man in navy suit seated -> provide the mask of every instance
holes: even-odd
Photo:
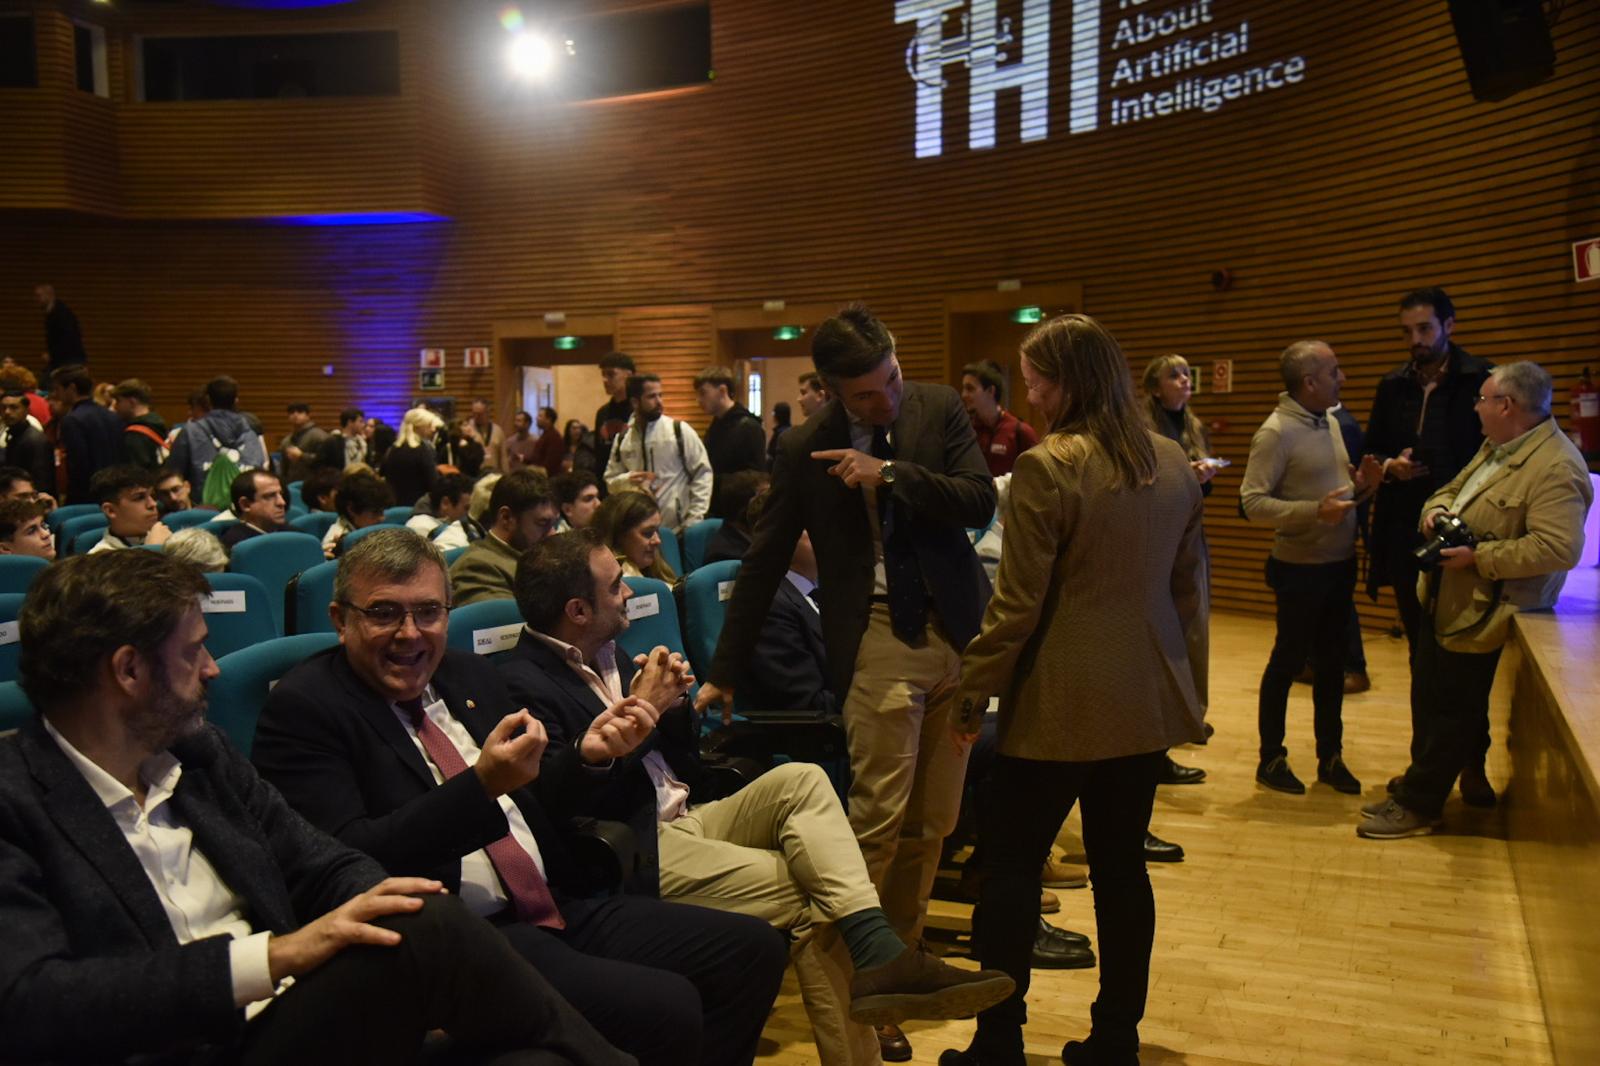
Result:
[[[835,715],[841,711],[838,696],[829,686],[826,650],[819,608],[818,565],[808,532],[802,531],[795,546],[785,580],[780,583],[761,629],[747,683],[741,693],[741,701],[751,708],[766,710],[813,710]],[[749,505],[747,521],[752,528],[759,520],[767,499],[765,495],[756,497]]]
[[[308,821],[378,859],[391,873],[433,877],[491,922],[608,1040],[647,1063],[749,1064],[782,978],[787,955],[781,936],[753,918],[636,895],[605,895],[609,887],[590,884],[571,849],[569,818],[590,790],[605,784],[611,764],[647,726],[649,715],[634,704],[620,707],[594,729],[547,746],[544,726],[512,700],[496,670],[480,656],[445,649],[450,583],[438,548],[407,529],[374,532],[340,558],[331,613],[342,643],[297,665],[272,691],[259,724],[252,756],[263,774]],[[656,670],[646,691],[681,690],[682,684]]]
[[[825,773],[815,764],[793,762],[774,768],[726,799],[690,805],[691,786],[701,777],[695,716],[686,699],[687,676],[662,700],[652,678],[681,658],[659,646],[635,663],[617,654],[614,638],[627,626],[625,604],[630,594],[617,559],[593,530],[580,530],[538,543],[519,562],[514,584],[519,608],[528,625],[512,655],[499,665],[517,705],[526,706],[543,724],[549,737],[543,778],[558,774],[563,754],[598,730],[616,737],[608,750],[617,757],[579,797],[583,814],[628,821],[658,863],[644,868],[662,897],[757,916],[794,936],[797,975],[823,1063],[876,1062],[879,1049],[871,1025],[921,1018],[966,1017],[1008,995],[1012,980],[994,971],[961,971],[902,941],[889,925],[842,807]],[[642,712],[654,730],[615,730],[617,716]]]
[[[0,1056],[9,1061],[295,1064],[408,1061],[431,1029],[444,1028],[459,1042],[503,1053],[498,1063],[632,1063],[612,1048],[494,931],[433,879],[388,878],[374,860],[309,827],[205,719],[207,683],[219,673],[204,645],[206,580],[193,566],[147,551],[72,557],[47,569],[34,583],[21,617],[21,682],[41,713],[0,745]]]

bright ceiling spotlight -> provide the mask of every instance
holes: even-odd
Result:
[[[512,73],[519,78],[531,81],[543,80],[550,74],[557,56],[556,46],[548,38],[535,33],[523,32],[515,35],[509,44],[507,58]]]

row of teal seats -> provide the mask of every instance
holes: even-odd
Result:
[[[703,566],[710,539],[722,528],[723,520],[719,518],[710,518],[686,526],[681,540],[669,529],[661,528],[662,545],[661,551],[665,560],[678,574],[686,576]]]

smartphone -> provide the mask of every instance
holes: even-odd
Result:
[[[1217,457],[1208,457],[1202,461],[1213,468],[1219,470],[1232,465],[1229,459]]]

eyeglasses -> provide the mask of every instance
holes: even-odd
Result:
[[[1488,395],[1479,393],[1475,398],[1474,404],[1480,404],[1489,400],[1508,400],[1512,398],[1504,394]]]
[[[435,627],[445,620],[449,610],[448,605],[436,602],[427,602],[409,608],[397,603],[383,601],[364,607],[345,601],[340,601],[342,605],[360,613],[372,627],[378,630],[400,629],[408,615],[419,629],[427,629]]]

